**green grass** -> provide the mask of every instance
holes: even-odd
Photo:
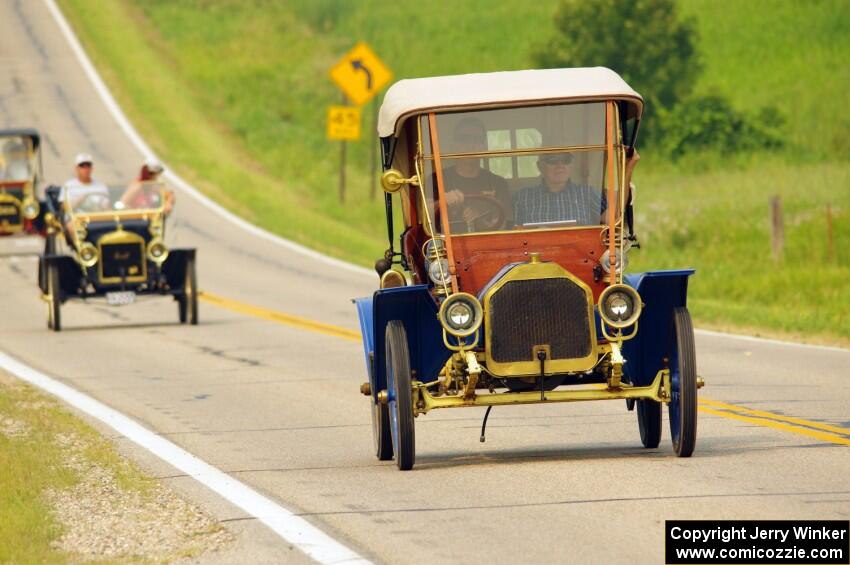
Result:
[[[70,488],[80,480],[79,474],[63,465],[66,455],[56,438],[63,436],[75,436],[87,444],[84,458],[94,464],[112,469],[121,487],[147,490],[149,483],[134,467],[121,460],[111,445],[91,428],[62,408],[54,401],[28,386],[9,384],[10,380],[4,375],[0,375],[0,429],[4,422],[14,421],[22,431],[11,436],[0,432],[0,533],[0,563],[61,563],[78,559],[50,546],[61,536],[62,530],[53,518],[45,501],[45,490],[50,489],[60,490]]]
[[[555,0],[532,3],[474,0],[415,2],[302,0],[284,3],[267,1],[61,0],[64,10],[125,111],[158,152],[188,180],[242,216],[270,230],[330,254],[367,266],[386,248],[382,205],[370,198],[371,136],[349,144],[348,200],[337,202],[338,143],[325,140],[325,107],[339,102],[340,94],[326,74],[334,62],[358,40],[366,40],[399,78],[528,67],[532,50],[550,34]],[[843,101],[850,86],[844,63],[850,50],[850,4],[842,0],[796,3],[777,0],[688,0],[680,3],[683,14],[695,16],[700,34],[699,50],[706,68],[695,91],[723,93],[740,109],[754,111],[767,104],[776,105],[786,117],[787,148],[775,156],[741,156],[729,162],[714,156],[687,159],[673,167],[648,150],[635,178],[641,189],[638,209],[644,249],[634,254],[632,267],[644,269],[692,265],[700,270],[692,285],[692,307],[698,323],[850,339],[850,307],[835,298],[848,295],[848,249],[850,109]],[[767,198],[781,193],[786,208],[788,249],[782,265],[772,264],[767,226]],[[841,260],[827,265],[824,254],[824,205],[831,201],[835,214],[835,246]],[[364,132],[369,132],[371,106],[366,106]]]
[[[681,13],[695,18],[701,41],[700,55],[706,69],[695,90],[702,93],[716,92],[727,96],[739,109],[754,110],[766,105],[776,105],[787,119],[786,134],[794,160],[846,159],[850,153],[850,107],[845,103],[850,83],[846,60],[850,50],[850,2],[843,0],[792,1],[784,0],[688,0],[680,2]]]
[[[789,334],[821,334],[850,338],[850,267],[850,196],[846,189],[850,184],[850,167],[846,164],[822,163],[794,166],[774,157],[744,169],[721,170],[686,176],[660,170],[642,174],[635,225],[644,248],[630,254],[632,270],[639,270],[691,266],[698,270],[690,284],[690,306],[697,320],[704,324],[768,329]],[[771,195],[779,195],[783,203],[786,248],[783,260],[777,264],[772,257],[768,200]],[[830,261],[827,254],[826,202],[832,205],[835,259]]]

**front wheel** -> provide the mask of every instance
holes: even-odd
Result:
[[[392,439],[392,445],[397,465],[400,470],[411,470],[415,462],[415,436],[414,417],[412,401],[412,382],[406,333],[403,323],[398,320],[391,320],[387,326],[385,336],[387,382],[389,397],[389,414]]]
[[[198,325],[198,303],[197,280],[195,264],[194,259],[188,259],[186,263],[184,284],[182,296],[178,297],[179,317],[180,323],[189,323],[193,325]]]
[[[671,386],[671,397],[669,405],[669,420],[674,451],[678,457],[691,457],[695,447],[697,427],[697,394],[695,345],[693,329],[690,315],[686,307],[675,308],[673,313],[672,344],[669,359]]]
[[[60,293],[61,291],[58,266],[49,262],[46,266],[47,288],[48,320],[48,328],[57,332],[61,331],[61,300]]]

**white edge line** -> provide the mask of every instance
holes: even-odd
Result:
[[[86,414],[102,422],[123,436],[199,482],[228,501],[259,520],[281,537],[319,563],[371,563],[364,558],[338,542],[305,520],[244,484],[110,407],[26,365],[0,351],[0,366],[20,379],[57,397]]]
[[[700,329],[695,329],[696,335],[702,335],[736,339],[746,341],[783,346],[787,346],[811,349],[816,349],[837,352],[850,353],[850,349],[840,347],[801,343],[781,340],[736,334]]]
[[[279,236],[248,222],[229,211],[199,191],[172,171],[167,168],[164,175],[168,181],[195,199],[216,214],[248,232],[258,237],[334,267],[339,268],[362,275],[375,276],[373,271],[323,254]],[[156,157],[154,152],[138,133],[127,118],[100,77],[54,0],[44,0],[47,6],[83,69],[112,116],[131,142],[145,158]]]

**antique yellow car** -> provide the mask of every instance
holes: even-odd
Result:
[[[360,388],[370,401],[376,456],[382,460],[394,459],[401,470],[411,469],[415,461],[415,419],[434,409],[487,406],[481,439],[491,407],[519,404],[625,399],[629,410],[636,406],[641,442],[650,449],[659,446],[663,405],[667,405],[674,453],[690,457],[696,442],[697,379],[693,332],[686,302],[690,270],[625,274],[629,252],[638,246],[633,226],[631,172],[638,159],[635,145],[643,108],[643,98],[613,71],[603,68],[574,68],[449,76],[398,81],[387,91],[379,116],[389,248],[376,264],[381,286],[371,297],[356,300],[365,350],[368,379]],[[397,240],[393,230],[395,214],[400,214],[405,228]]]
[[[48,328],[61,331],[61,305],[69,299],[105,298],[108,305],[125,305],[135,302],[137,297],[151,295],[171,296],[178,302],[178,316],[181,323],[198,324],[198,299],[195,263],[197,251],[192,248],[170,249],[165,245],[166,218],[173,202],[171,192],[162,182],[132,182],[130,188],[97,186],[73,192],[64,187],[50,186],[46,192],[47,251],[41,256],[39,264],[39,286],[48,308]]]
[[[40,157],[40,134],[32,129],[8,129],[0,131],[0,236],[16,234],[36,234],[43,230],[43,225],[40,220],[40,205],[37,193],[39,183],[42,176],[42,165]]]

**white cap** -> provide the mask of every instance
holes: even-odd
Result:
[[[163,172],[164,168],[161,162],[157,158],[151,157],[145,161],[144,165],[150,172],[159,174]]]
[[[80,165],[83,163],[93,163],[93,159],[91,155],[86,153],[80,153],[76,155],[75,161],[76,165]]]

